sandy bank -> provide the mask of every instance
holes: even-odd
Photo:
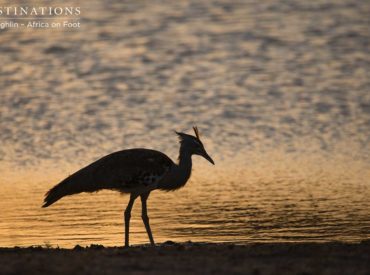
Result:
[[[68,274],[148,274],[236,274],[370,274],[370,241],[357,244],[328,243],[324,244],[259,244],[241,245],[225,244],[177,243],[167,242],[156,247],[138,246],[127,249],[120,247],[106,247],[95,245],[85,248],[77,246],[73,249],[53,249],[37,247],[23,248],[0,248],[0,274]]]

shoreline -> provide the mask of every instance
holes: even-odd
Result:
[[[19,248],[0,248],[0,254],[1,274],[47,274],[64,274],[68,273],[89,274],[115,274],[119,272],[127,274],[141,274],[145,273],[156,274],[352,274],[368,274],[370,270],[370,241],[364,241],[360,243],[342,243],[338,242],[322,243],[261,243],[240,245],[231,243],[176,243],[168,241],[153,247],[146,245],[139,245],[128,248],[120,247],[105,247],[101,245],[91,245],[87,248],[76,245],[73,249],[37,247]]]

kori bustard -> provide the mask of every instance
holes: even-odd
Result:
[[[47,192],[45,196],[43,207],[47,207],[66,196],[83,192],[93,192],[105,189],[116,190],[123,193],[130,193],[130,197],[129,202],[124,213],[125,229],[125,246],[129,247],[129,226],[132,208],[135,200],[140,196],[142,204],[142,219],[146,229],[151,245],[154,245],[154,241],[149,223],[149,219],[147,213],[147,200],[151,191],[157,189],[170,191],[178,189],[184,186],[190,177],[192,166],[192,155],[199,155],[203,157],[213,164],[214,162],[205,149],[203,144],[200,139],[197,127],[193,127],[196,136],[194,136],[179,132],[176,132],[180,140],[180,148],[179,152],[178,163],[174,163],[169,157],[158,151],[140,148],[119,151],[108,155],[98,160],[76,172],[62,181]]]

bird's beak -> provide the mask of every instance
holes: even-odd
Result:
[[[215,165],[214,161],[213,160],[204,149],[202,153],[201,152],[201,156],[202,156],[207,160],[214,165]]]

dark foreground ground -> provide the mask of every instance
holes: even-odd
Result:
[[[370,274],[370,241],[359,244],[328,243],[324,244],[260,244],[240,245],[224,244],[176,243],[168,242],[156,247],[138,246],[127,249],[119,247],[106,247],[95,245],[85,248],[77,246],[73,249],[51,249],[38,247],[24,248],[0,248],[0,274],[121,274],[222,274],[337,274]]]

